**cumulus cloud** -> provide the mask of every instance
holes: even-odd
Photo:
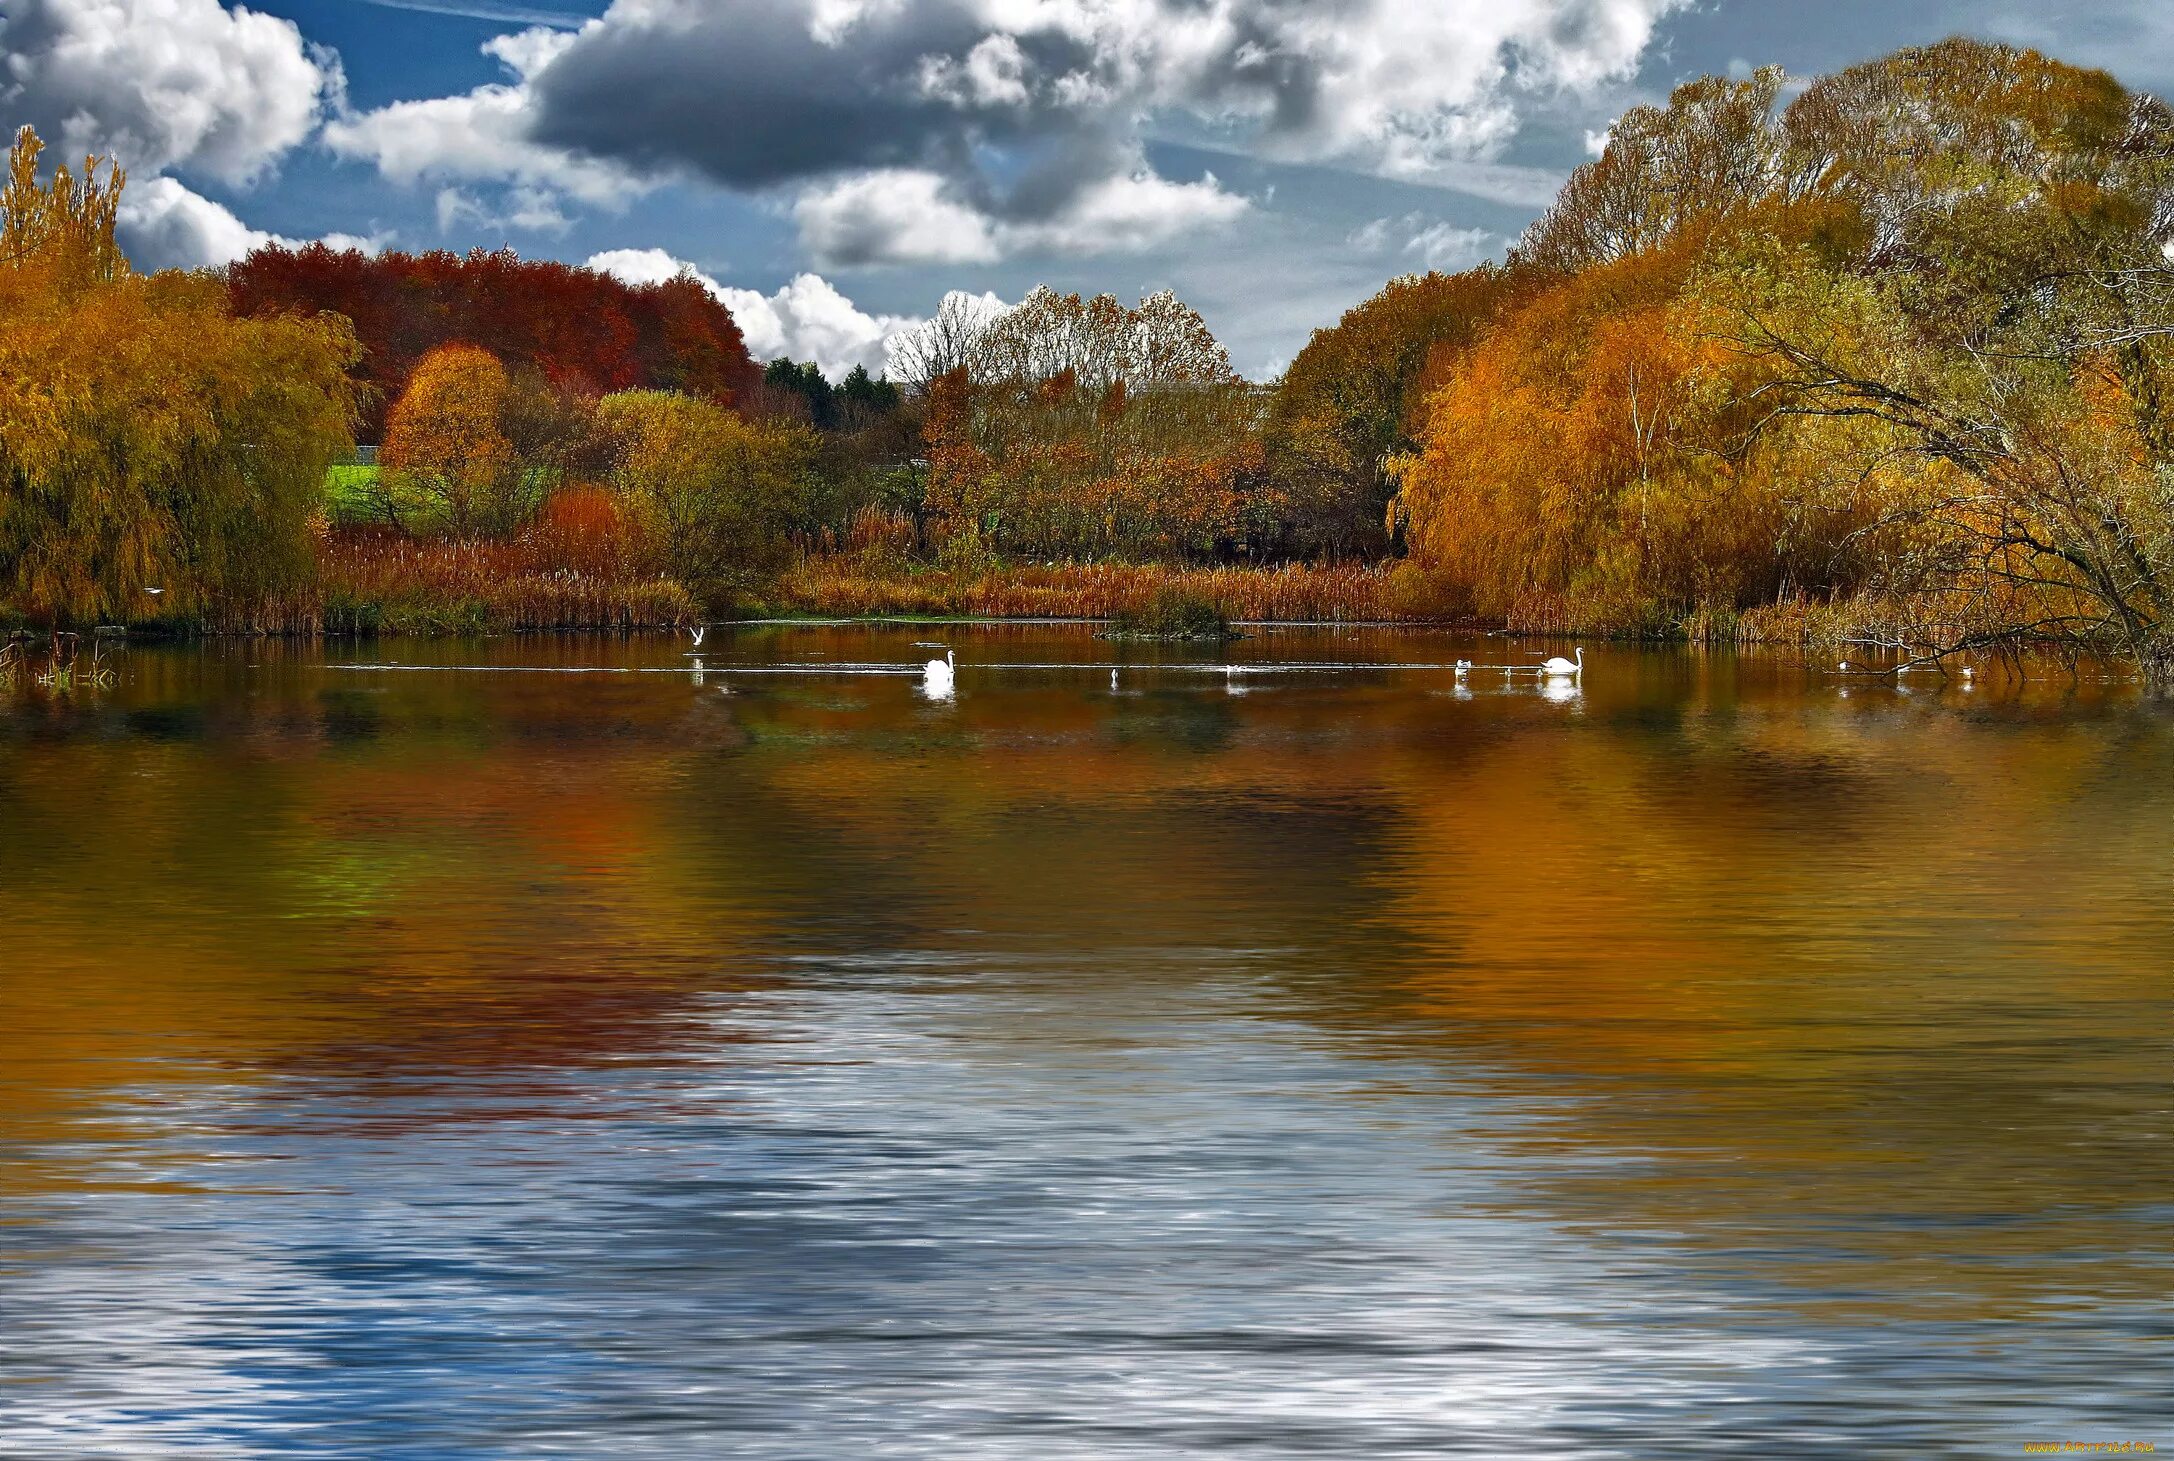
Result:
[[[793,207],[803,241],[816,256],[827,263],[849,264],[879,262],[970,263],[992,261],[1000,255],[991,221],[954,195],[941,175],[921,170],[895,169],[860,174],[809,188]]]
[[[170,177],[156,177],[140,183],[132,182],[124,192],[116,221],[116,233],[125,254],[137,268],[199,268],[226,265],[265,245],[299,246],[299,241],[245,225],[229,208],[194,192]],[[376,253],[389,241],[380,235],[367,237],[335,233],[321,240],[330,247]]]
[[[793,206],[803,242],[821,263],[847,266],[880,263],[975,263],[1028,254],[1078,254],[1140,250],[1232,221],[1250,206],[1246,200],[1223,190],[1211,173],[1194,183],[1174,183],[1143,167],[1132,173],[1089,182],[1048,215],[1029,219],[992,218],[977,210],[939,174],[912,169],[871,172],[808,188]]]
[[[1499,153],[1535,100],[1594,88],[1634,72],[1661,18],[1691,0],[1336,0],[746,0],[722,10],[709,0],[618,0],[604,16],[571,33],[540,28],[494,44],[512,79],[459,97],[398,104],[337,125],[333,144],[398,178],[514,182],[596,201],[665,176],[697,176],[737,190],[784,194],[811,250],[827,262],[978,262],[1030,252],[1097,252],[1142,247],[1238,217],[1248,205],[1212,178],[1164,179],[1147,162],[1143,143],[1156,117],[1186,117],[1259,158],[1345,164],[1521,203],[1551,195],[1556,178],[1500,162]]]
[[[926,322],[919,317],[871,313],[858,307],[829,281],[814,273],[801,273],[772,294],[727,286],[659,248],[611,250],[591,256],[587,266],[634,284],[658,283],[689,272],[730,310],[753,356],[761,361],[781,357],[815,361],[832,380],[839,379],[857,365],[884,375],[901,341]],[[1001,312],[1006,306],[993,294],[959,297],[982,313]]]
[[[34,126],[65,155],[111,153],[139,175],[179,167],[238,184],[250,182],[311,133],[324,100],[342,86],[337,64],[329,53],[309,50],[292,22],[210,0],[9,0],[0,17],[0,117]]]

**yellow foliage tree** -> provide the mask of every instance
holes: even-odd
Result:
[[[672,392],[636,391],[608,395],[598,406],[599,427],[612,446],[611,487],[623,511],[637,526],[653,565],[715,606],[760,588],[789,558],[792,531],[802,525],[814,496],[822,439],[806,425],[782,421],[750,422],[709,401]]]
[[[0,204],[0,609],[54,624],[172,614],[247,619],[260,599],[298,586],[312,569],[310,527],[330,458],[348,447],[354,399],[344,371],[355,351],[344,320],[236,320],[228,313],[223,287],[208,275],[130,273],[112,237],[120,173],[96,167],[37,186],[37,139],[26,131],[15,144]]]

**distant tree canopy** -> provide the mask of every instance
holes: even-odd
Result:
[[[592,395],[633,388],[668,389],[730,404],[761,380],[730,313],[692,275],[647,285],[631,285],[600,272],[552,261],[520,259],[509,250],[370,254],[312,244],[301,248],[265,247],[230,267],[226,278],[234,312],[245,317],[334,313],[350,319],[363,352],[355,376],[365,390],[363,435],[375,439],[421,358],[442,345],[465,342],[488,351],[512,372],[533,369],[554,385]]]
[[[345,322],[327,318],[236,320],[217,281],[201,275],[132,273],[114,242],[113,229],[123,176],[93,159],[38,186],[39,141],[26,127],[16,140],[0,205],[0,608],[50,622],[140,618],[159,611],[248,615],[250,601],[294,585],[311,571],[309,521],[321,502],[326,463],[350,444],[352,393],[345,371],[355,348]]]

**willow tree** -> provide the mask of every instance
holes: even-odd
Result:
[[[142,617],[153,607],[177,614],[248,617],[255,602],[299,585],[311,570],[309,523],[321,498],[326,463],[347,444],[353,402],[345,371],[354,349],[345,323],[331,318],[236,321],[228,312],[223,285],[211,275],[133,273],[113,238],[122,173],[93,159],[39,185],[39,142],[26,127],[13,146],[0,206],[0,605],[43,623]]]
[[[2052,639],[2133,658],[2160,684],[2174,679],[2174,263],[2174,110],[2113,80],[2026,50],[1959,39],[1899,53],[1816,81],[1776,116],[1779,75],[1695,82],[1620,122],[1603,157],[1578,173],[1514,254],[1554,284],[1498,323],[1430,398],[1421,448],[1400,465],[1414,549],[1487,612],[1550,601],[1592,624],[1656,623],[1693,608],[1747,608],[1771,596],[1861,597],[1882,641],[1927,660],[1973,647]]]
[[[1714,328],[1766,372],[1757,429],[1786,435],[1811,422],[1847,421],[1871,428],[1826,494],[1848,511],[1870,513],[1886,588],[1928,606],[1897,646],[1925,658],[2018,639],[2061,640],[2135,660],[2161,688],[2174,688],[2174,358],[2174,110],[2108,77],[2016,48],[1956,40],[1853,68],[1811,87],[1782,118],[1793,188],[1837,200],[1860,220],[1854,253],[1838,256],[1753,242],[1733,250],[1703,287],[1721,310]]]
[[[1271,474],[1285,501],[1297,549],[1333,557],[1392,547],[1384,516],[1396,488],[1389,472],[1392,462],[1416,449],[1427,393],[1446,379],[1494,320],[1539,281],[1533,271],[1483,265],[1456,275],[1432,273],[1395,278],[1331,327],[1316,330],[1277,383],[1270,402],[1265,432]]]

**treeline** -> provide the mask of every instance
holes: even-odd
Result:
[[[728,314],[692,276],[645,288],[505,254],[382,256],[265,249],[218,279],[132,275],[110,240],[118,175],[37,177],[35,141],[18,144],[0,254],[0,602],[29,617],[129,616],[155,578],[180,586],[170,603],[246,621],[319,563],[320,623],[390,625],[351,589],[454,560],[469,585],[509,576],[536,586],[533,610],[451,616],[461,624],[555,622],[551,585],[580,581],[579,614],[620,622],[745,607],[1057,605],[1068,582],[1097,607],[1134,569],[1213,582],[1234,613],[1296,603],[1323,614],[1471,615],[1523,628],[1750,638],[1863,637],[1920,656],[2035,639],[2131,658],[2162,682],[2174,676],[2174,429],[2166,414],[2174,320],[2174,113],[2157,100],[2029,51],[1953,39],[1820,78],[1785,106],[1780,72],[1700,80],[1627,115],[1500,264],[1396,280],[1311,340],[1275,384],[1245,382],[1197,313],[1167,292],[1126,303],[1040,289],[1005,311],[953,300],[896,352],[885,377],[749,360]],[[356,429],[383,446],[377,471],[343,470],[328,506],[311,485]]]
[[[781,569],[794,534],[813,527],[822,505],[823,442],[811,426],[788,418],[750,418],[710,399],[675,391],[640,389],[595,396],[527,381],[478,345],[443,345],[420,360],[391,412],[375,470],[348,496],[350,521],[414,538],[468,541],[550,540],[566,565],[671,580],[711,607],[723,608],[770,580]]]
[[[635,286],[601,272],[552,261],[522,260],[509,250],[372,254],[311,244],[300,248],[262,247],[225,271],[233,313],[245,317],[339,315],[349,322],[361,351],[351,374],[359,389],[362,440],[379,441],[388,413],[422,359],[441,346],[461,342],[488,351],[512,374],[564,394],[593,397],[626,389],[670,389],[729,405],[758,386],[761,377],[729,312],[692,276]]]

